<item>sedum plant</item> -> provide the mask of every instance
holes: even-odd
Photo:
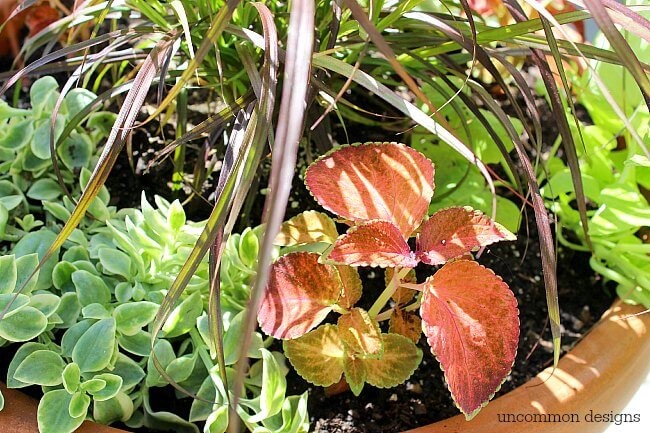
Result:
[[[209,288],[207,259],[201,263],[152,346],[152,324],[168,289],[202,230],[203,224],[187,221],[181,204],[155,197],[155,208],[142,196],[141,210],[109,208],[106,197],[104,221],[89,220],[73,233],[60,250],[39,269],[23,288],[24,279],[33,272],[69,212],[68,207],[55,201],[44,203],[49,227],[27,234],[11,248],[11,254],[0,257],[0,309],[6,310],[0,322],[0,345],[21,344],[8,368],[7,384],[11,389],[37,385],[44,391],[38,407],[39,432],[68,433],[74,431],[86,418],[105,424],[121,421],[131,428],[144,428],[199,433],[197,422],[203,423],[205,432],[224,432],[229,423],[230,385],[222,381],[209,334],[207,311]],[[255,332],[248,355],[253,362],[246,376],[244,398],[240,399],[237,412],[241,421],[252,430],[307,432],[306,395],[286,397],[286,362],[283,355],[267,348],[272,341]],[[245,303],[249,295],[251,278],[255,275],[260,229],[247,229],[242,233],[231,236],[225,246],[221,272],[221,304],[224,328],[223,348],[227,376],[231,378],[238,363]],[[151,399],[158,389],[170,386],[170,381],[184,391],[176,391],[177,398],[196,396],[187,418],[156,408]]]
[[[50,145],[51,122],[59,94],[57,81],[52,77],[46,76],[37,80],[31,85],[29,94],[31,109],[15,108],[0,99],[0,239],[17,240],[22,234],[40,226],[42,222],[37,222],[31,211],[40,209],[40,205],[35,206],[29,201],[52,201],[62,196],[64,192],[59,183],[53,167]],[[90,168],[96,161],[96,145],[106,136],[115,117],[112,113],[97,111],[90,114],[84,124],[69,131],[56,151],[62,183],[68,187],[77,186],[76,178],[81,170]],[[69,120],[73,118],[95,99],[96,95],[87,90],[79,88],[66,93],[56,116],[54,131],[56,140],[61,137]],[[90,176],[89,171],[85,176],[84,187]],[[11,222],[15,219],[18,227]],[[73,192],[80,192],[77,187]]]
[[[502,279],[472,259],[470,251],[497,241],[515,239],[513,234],[481,213],[468,207],[452,207],[440,210],[427,219],[427,212],[434,190],[434,167],[430,160],[416,150],[399,143],[366,143],[340,147],[320,158],[309,167],[305,176],[305,183],[319,204],[339,217],[351,227],[339,237],[334,221],[324,213],[308,211],[286,222],[277,242],[292,250],[273,263],[257,318],[263,331],[282,340],[285,354],[298,373],[308,381],[323,387],[337,383],[343,374],[353,393],[358,396],[366,384],[384,388],[399,385],[411,375],[422,359],[422,352],[416,345],[423,331],[432,352],[439,360],[454,401],[469,420],[494,394],[509,373],[515,358],[519,332],[518,308],[514,296]],[[386,286],[368,310],[356,306],[363,292],[357,268],[362,266],[387,268]],[[418,284],[414,268],[420,263],[441,267],[433,274]],[[335,323],[321,324],[332,310],[340,315]],[[408,243],[415,236],[415,249]],[[387,320],[389,327],[379,325]]]

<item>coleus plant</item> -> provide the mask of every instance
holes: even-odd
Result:
[[[341,147],[320,158],[307,169],[305,184],[321,206],[337,215],[351,227],[339,237],[333,219],[321,212],[307,211],[285,223],[276,243],[290,250],[273,264],[257,318],[263,331],[282,340],[285,353],[299,375],[316,385],[327,386],[340,382],[342,374],[353,393],[358,396],[366,383],[383,388],[395,386],[409,378],[422,360],[422,352],[416,345],[423,331],[432,352],[441,364],[449,390],[457,406],[469,420],[488,402],[506,378],[514,362],[519,334],[518,308],[513,294],[500,277],[473,260],[471,251],[501,240],[513,240],[516,236],[480,212],[467,207],[452,207],[437,211],[427,219],[427,210],[434,191],[434,165],[428,158],[404,144],[372,142]],[[362,294],[362,284],[356,268],[361,266],[386,268],[386,287],[368,311],[355,306]],[[414,269],[419,263],[442,266],[422,283],[417,283]],[[341,314],[337,322],[320,325],[331,311]],[[389,323],[386,333],[379,324],[387,319]],[[407,241],[415,236],[415,250]]]

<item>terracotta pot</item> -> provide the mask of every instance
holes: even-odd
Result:
[[[641,307],[628,306],[617,300],[584,339],[569,353],[562,357],[554,373],[550,367],[525,384],[503,396],[494,400],[469,422],[462,416],[456,416],[446,420],[406,432],[411,433],[492,433],[496,432],[555,433],[568,432],[595,433],[604,431],[609,424],[605,422],[588,422],[590,413],[593,419],[598,414],[616,414],[622,410],[644,380],[650,367],[650,314],[630,316],[644,311]],[[36,419],[37,401],[15,390],[9,390],[0,382],[5,399],[5,408],[0,413],[0,425],[2,433],[38,433]],[[118,433],[124,431],[86,421],[77,433]],[[527,414],[529,419],[535,414],[550,414],[564,416],[564,422],[525,422]],[[503,422],[503,417],[510,415],[521,418],[521,422]]]
[[[630,316],[645,311],[641,307],[628,305],[617,300],[585,338],[561,359],[557,369],[547,368],[525,384],[491,402],[470,422],[460,415],[426,426],[409,431],[404,433],[484,433],[505,432],[550,433],[576,432],[583,433],[600,433],[609,426],[609,422],[595,422],[596,415],[619,414],[646,378],[650,365],[650,314]],[[558,415],[561,422],[553,422],[557,419],[554,415]],[[544,417],[538,414],[553,415]]]

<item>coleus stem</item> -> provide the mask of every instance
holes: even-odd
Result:
[[[385,289],[376,300],[368,312],[369,315],[374,318],[378,315],[381,310],[388,302],[397,289],[400,281],[407,275],[411,268],[396,268],[392,279]]]

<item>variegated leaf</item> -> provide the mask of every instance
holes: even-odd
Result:
[[[491,220],[481,212],[468,207],[452,207],[435,212],[421,227],[417,240],[417,258],[423,262],[432,265],[438,265],[446,262],[451,259],[461,256],[481,246],[485,246],[501,240],[515,240],[515,236],[501,225]]]
[[[370,142],[341,147],[320,158],[308,168],[305,179],[305,183],[318,202],[326,209],[342,217],[354,220],[358,222],[378,219],[393,223],[398,229],[404,239],[408,238],[425,217],[433,193],[434,179],[434,168],[432,162],[419,152],[403,144],[393,143]]]
[[[349,229],[347,233],[338,238],[328,255],[327,260],[352,266],[407,267],[414,267],[418,264],[415,256],[407,243],[401,236],[396,226],[389,222],[383,221],[369,221]]]
[[[272,265],[269,275],[269,281],[264,293],[258,314],[258,321],[263,331],[276,338],[289,339],[300,337],[323,321],[334,305],[338,302],[341,292],[341,283],[337,270],[332,266],[319,263],[320,254],[304,252],[295,252],[281,257]]]
[[[473,261],[456,260],[446,264],[432,277],[425,282],[420,314],[423,321],[423,328],[432,351],[441,364],[449,388],[455,402],[469,420],[485,405],[498,389],[510,371],[516,355],[519,332],[518,310],[516,300],[506,284],[490,270]]]

